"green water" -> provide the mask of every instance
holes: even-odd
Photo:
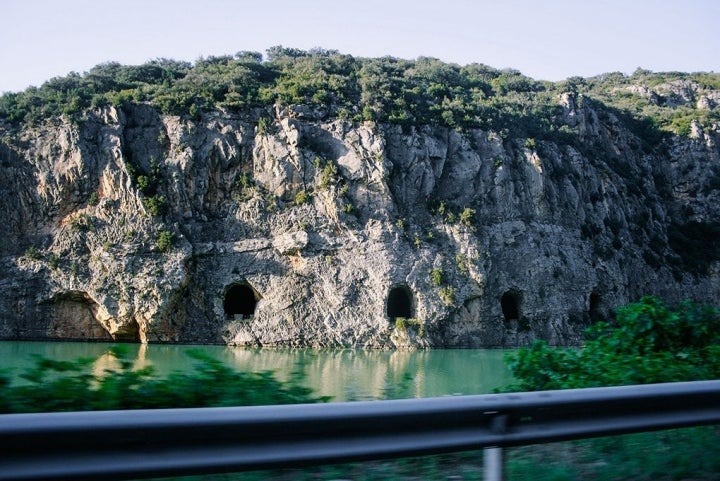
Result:
[[[300,369],[306,374],[306,385],[314,390],[316,394],[332,396],[334,401],[392,398],[431,397],[449,395],[488,393],[511,382],[513,377],[503,361],[505,350],[460,349],[417,351],[376,351],[370,350],[258,349],[217,346],[157,345],[125,344],[137,368],[151,365],[158,374],[192,369],[194,360],[186,354],[188,349],[200,350],[239,370],[252,371],[273,371],[282,380],[295,370]],[[8,370],[16,377],[34,364],[33,354],[59,360],[70,360],[82,357],[95,358],[92,368],[98,373],[119,364],[108,349],[112,346],[105,343],[0,341],[0,370]]]

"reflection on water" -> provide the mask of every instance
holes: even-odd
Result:
[[[217,346],[155,345],[125,344],[135,369],[151,366],[161,375],[176,371],[191,370],[196,361],[186,354],[189,349],[199,350],[238,370],[251,371],[272,371],[281,379],[287,379],[293,371],[301,370],[306,376],[305,384],[313,389],[317,395],[332,396],[333,401],[410,397],[430,397],[447,395],[487,393],[512,382],[511,373],[503,362],[504,350],[467,350],[385,351],[340,349],[336,350],[292,349],[260,349]],[[82,357],[94,358],[93,372],[97,374],[105,370],[119,367],[118,361],[110,351],[111,344],[97,343],[34,342],[0,341],[0,370],[10,369],[15,377],[34,365],[33,354],[59,360],[70,360]]]

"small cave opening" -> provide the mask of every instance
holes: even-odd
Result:
[[[601,321],[603,317],[602,298],[600,294],[593,290],[590,294],[589,298],[588,313],[590,321],[594,323]]]
[[[412,293],[408,287],[404,285],[399,285],[391,288],[388,294],[386,309],[387,316],[392,319],[395,318],[405,318],[407,319],[414,318],[413,307],[413,298]]]
[[[112,341],[113,337],[97,319],[98,304],[93,300],[87,292],[74,290],[60,293],[51,300],[51,308],[47,330],[47,337],[53,339],[101,341]]]
[[[505,321],[518,320],[520,319],[520,308],[521,294],[516,291],[507,291],[502,295],[500,300],[502,311]]]
[[[259,297],[255,290],[247,283],[241,283],[230,286],[227,290],[224,297],[224,311],[227,319],[232,319],[237,316],[243,319],[247,319],[254,316],[257,303]]]
[[[119,330],[113,335],[113,339],[118,342],[124,342],[133,343],[141,341],[139,324],[134,317],[123,329]]]

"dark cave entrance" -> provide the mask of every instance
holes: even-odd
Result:
[[[98,305],[87,292],[71,290],[57,294],[51,301],[50,305],[49,320],[46,333],[47,337],[52,339],[95,341],[111,341],[115,339],[97,318]]]
[[[409,288],[404,285],[400,285],[391,288],[388,294],[386,310],[387,316],[390,318],[404,318],[409,319],[414,318],[413,307],[413,297]]]
[[[589,303],[588,310],[589,318],[591,322],[595,323],[602,320],[603,316],[602,302],[602,298],[600,294],[592,290],[589,297]]]
[[[500,299],[502,311],[505,321],[518,320],[520,319],[520,308],[521,294],[516,291],[506,291]]]
[[[238,316],[244,319],[253,317],[257,303],[259,297],[255,290],[249,285],[245,283],[232,285],[225,293],[224,302],[224,311],[227,319],[231,319]]]
[[[140,332],[140,328],[137,320],[133,318],[131,322],[129,322],[125,328],[113,334],[113,339],[118,342],[141,342]]]

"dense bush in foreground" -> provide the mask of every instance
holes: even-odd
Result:
[[[0,413],[169,408],[282,404],[321,402],[329,399],[313,396],[312,390],[302,385],[302,372],[294,373],[289,381],[281,382],[270,372],[237,372],[215,359],[196,351],[189,353],[198,361],[193,372],[174,372],[165,377],[157,377],[151,367],[134,370],[125,350],[119,345],[111,348],[120,365],[118,369],[108,369],[98,374],[91,373],[91,365],[94,360],[90,358],[71,361],[57,361],[45,358],[38,358],[36,365],[21,376],[27,382],[14,386],[7,375],[0,376]]]
[[[536,341],[532,347],[521,350],[508,360],[517,382],[511,390],[525,391],[700,380],[720,378],[720,314],[717,309],[687,301],[674,308],[669,307],[661,300],[654,297],[644,297],[640,301],[618,308],[615,322],[600,322],[590,327],[585,333],[586,341],[583,349],[560,349],[548,347],[543,341]]]

